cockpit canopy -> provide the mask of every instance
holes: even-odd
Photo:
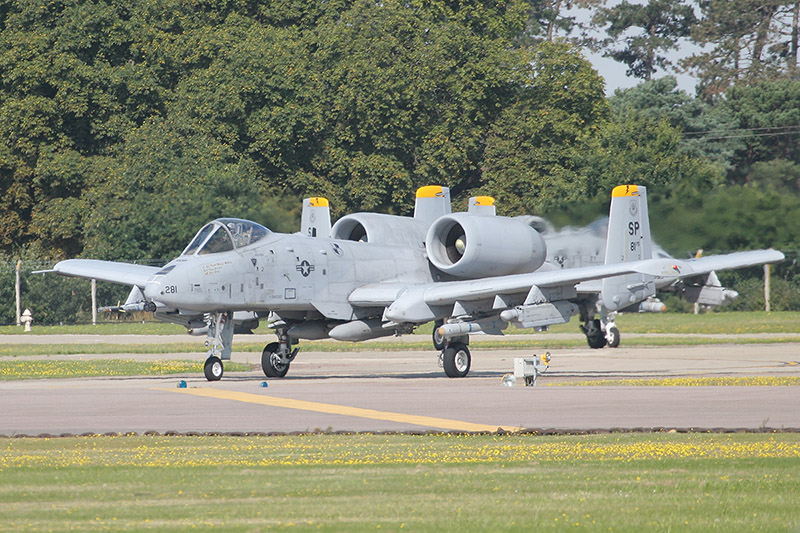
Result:
[[[257,242],[271,233],[268,229],[254,222],[240,219],[231,219],[227,218],[214,220],[203,227],[196,235],[189,246],[183,251],[182,255],[203,255],[223,252],[241,248]]]

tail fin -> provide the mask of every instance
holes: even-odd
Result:
[[[609,217],[605,264],[611,264],[648,259],[652,259],[652,242],[649,221],[646,191],[646,187],[633,185],[623,185],[613,188]],[[631,274],[604,279],[602,283],[602,302],[606,309],[613,311],[646,299],[655,294],[654,276],[642,274]]]
[[[303,199],[301,221],[301,234],[311,237],[329,237],[331,230],[331,222],[329,202],[325,197],[312,197]]]
[[[487,216],[496,216],[495,198],[488,196],[478,196],[476,197],[470,197],[468,205],[468,213]]]
[[[419,188],[416,193],[415,207],[414,212],[414,218],[423,222],[429,226],[435,220],[444,215],[451,213],[451,205],[450,192],[448,187],[438,186],[425,186]]]

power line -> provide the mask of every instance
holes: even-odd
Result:
[[[711,130],[703,132],[685,132],[683,137],[703,137],[703,140],[721,140],[741,138],[764,137],[769,137],[791,135],[800,133],[800,126],[787,126],[783,127],[742,128],[725,130]]]

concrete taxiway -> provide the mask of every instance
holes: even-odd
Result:
[[[209,383],[202,376],[202,356],[183,354],[128,356],[123,357],[198,359],[198,373],[183,376],[0,381],[3,415],[0,421],[0,435],[20,435],[147,432],[296,432],[322,430],[339,431],[481,431],[530,429],[695,428],[800,428],[800,386],[707,386],[655,387],[555,385],[574,380],[649,378],[657,377],[800,376],[800,342],[768,344],[731,344],[689,347],[626,347],[598,350],[583,348],[553,350],[551,367],[535,387],[503,387],[502,376],[513,370],[514,357],[527,357],[541,351],[472,349],[473,365],[468,379],[446,379],[432,351],[344,352],[301,352],[285,379],[267,381],[257,368],[260,354],[234,352],[234,360],[253,364],[252,372],[227,372],[221,382]],[[186,381],[187,388],[177,388],[180,380]]]

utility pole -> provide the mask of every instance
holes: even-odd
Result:
[[[92,278],[91,283],[92,310],[92,322],[95,327],[97,324],[97,280]]]
[[[16,267],[15,289],[16,303],[16,325],[19,326],[21,325],[21,283],[20,278],[21,260],[18,260]]]

